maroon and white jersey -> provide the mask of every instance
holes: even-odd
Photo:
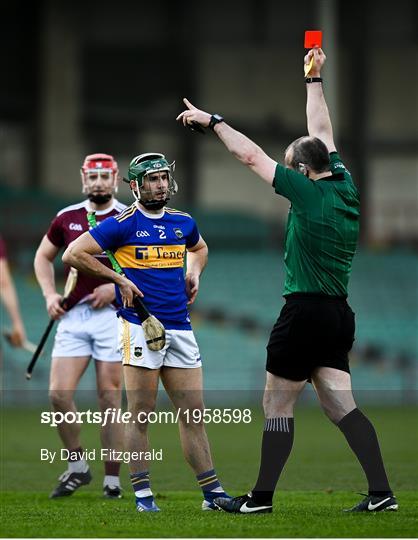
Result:
[[[67,207],[58,212],[56,216],[53,220],[46,234],[48,238],[56,247],[66,249],[68,245],[82,234],[90,229],[87,219],[87,212],[91,210],[89,200],[84,201]],[[79,272],[76,286],[67,303],[67,309],[69,309],[82,300],[93,291],[96,287],[105,283],[103,280]],[[114,199],[112,206],[106,210],[96,211],[96,219],[98,223],[107,218],[119,214],[127,206]],[[96,257],[106,266],[111,267],[111,265],[104,253]],[[69,266],[65,264],[65,274],[68,275],[69,270]]]

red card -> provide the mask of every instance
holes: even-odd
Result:
[[[305,49],[311,49],[315,47],[317,47],[321,48],[322,46],[322,31],[305,31],[305,38],[304,45]]]

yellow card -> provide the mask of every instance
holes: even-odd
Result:
[[[304,64],[304,74],[305,78],[307,77],[309,73],[312,68],[314,62],[314,58],[313,55],[309,63],[308,64]]]

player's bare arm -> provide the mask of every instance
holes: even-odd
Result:
[[[22,347],[26,340],[26,333],[20,313],[16,290],[12,279],[9,266],[7,260],[4,258],[0,258],[0,281],[1,299],[9,315],[12,326],[9,339],[11,344],[16,347]]]
[[[308,132],[310,136],[318,138],[324,142],[330,153],[336,150],[333,137],[332,126],[328,109],[325,99],[321,82],[313,82],[306,85],[307,91],[307,100],[306,111]],[[325,62],[326,57],[321,48],[316,48],[309,51],[304,60],[304,64],[308,64],[313,56],[314,60],[313,65],[309,75],[311,77],[321,77],[321,69]]]
[[[138,296],[143,297],[143,293],[127,278],[118,274],[98,261],[94,256],[102,253],[102,248],[87,231],[70,244],[64,253],[62,258],[63,262],[72,266],[83,272],[104,280],[110,281],[118,285],[124,306],[132,306],[134,296]]]
[[[256,144],[253,141],[224,122],[220,122],[214,126],[214,131],[227,148],[235,157],[269,184],[272,184],[277,163],[271,158]],[[192,125],[192,122],[197,122],[203,126],[208,128],[211,118],[211,114],[198,109],[185,98],[183,100],[188,109],[184,111],[177,117],[177,121],[182,121],[184,126]]]
[[[36,252],[34,262],[34,268],[37,280],[40,285],[46,304],[48,315],[55,320],[65,314],[65,311],[60,304],[63,296],[56,291],[55,280],[55,275],[53,262],[59,252],[59,248],[50,241],[45,234]]]
[[[187,258],[187,266],[185,279],[187,295],[189,299],[188,304],[192,304],[195,300],[199,289],[200,276],[206,266],[208,258],[208,248],[206,243],[201,236],[198,242],[193,247],[188,249]]]

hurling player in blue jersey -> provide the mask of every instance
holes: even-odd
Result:
[[[181,411],[203,411],[201,357],[191,326],[187,305],[193,303],[198,292],[200,276],[207,262],[208,249],[192,217],[186,213],[166,207],[167,202],[178,189],[172,174],[173,168],[161,153],[137,155],[130,163],[127,181],[135,198],[134,204],[118,215],[105,220],[71,244],[63,255],[63,260],[82,271],[113,281],[117,286],[117,298],[124,307],[118,311],[120,341],[128,406],[133,418],[142,420],[127,424],[125,447],[130,452],[148,452],[148,441],[146,415],[155,409],[159,380],[161,380],[174,406]],[[226,495],[218,480],[213,466],[209,444],[203,423],[193,421],[192,415],[179,414],[180,437],[185,458],[193,469],[204,496],[202,510],[215,510],[214,498]],[[161,351],[150,351],[146,345],[140,321],[132,306],[134,295],[139,295],[151,313],[162,322],[166,330],[166,344]],[[131,481],[135,493],[137,511],[158,511],[150,488],[149,467],[146,459],[130,460]],[[93,257],[104,250],[112,250],[127,277],[122,276],[105,267]],[[186,274],[182,271],[187,251]]]

